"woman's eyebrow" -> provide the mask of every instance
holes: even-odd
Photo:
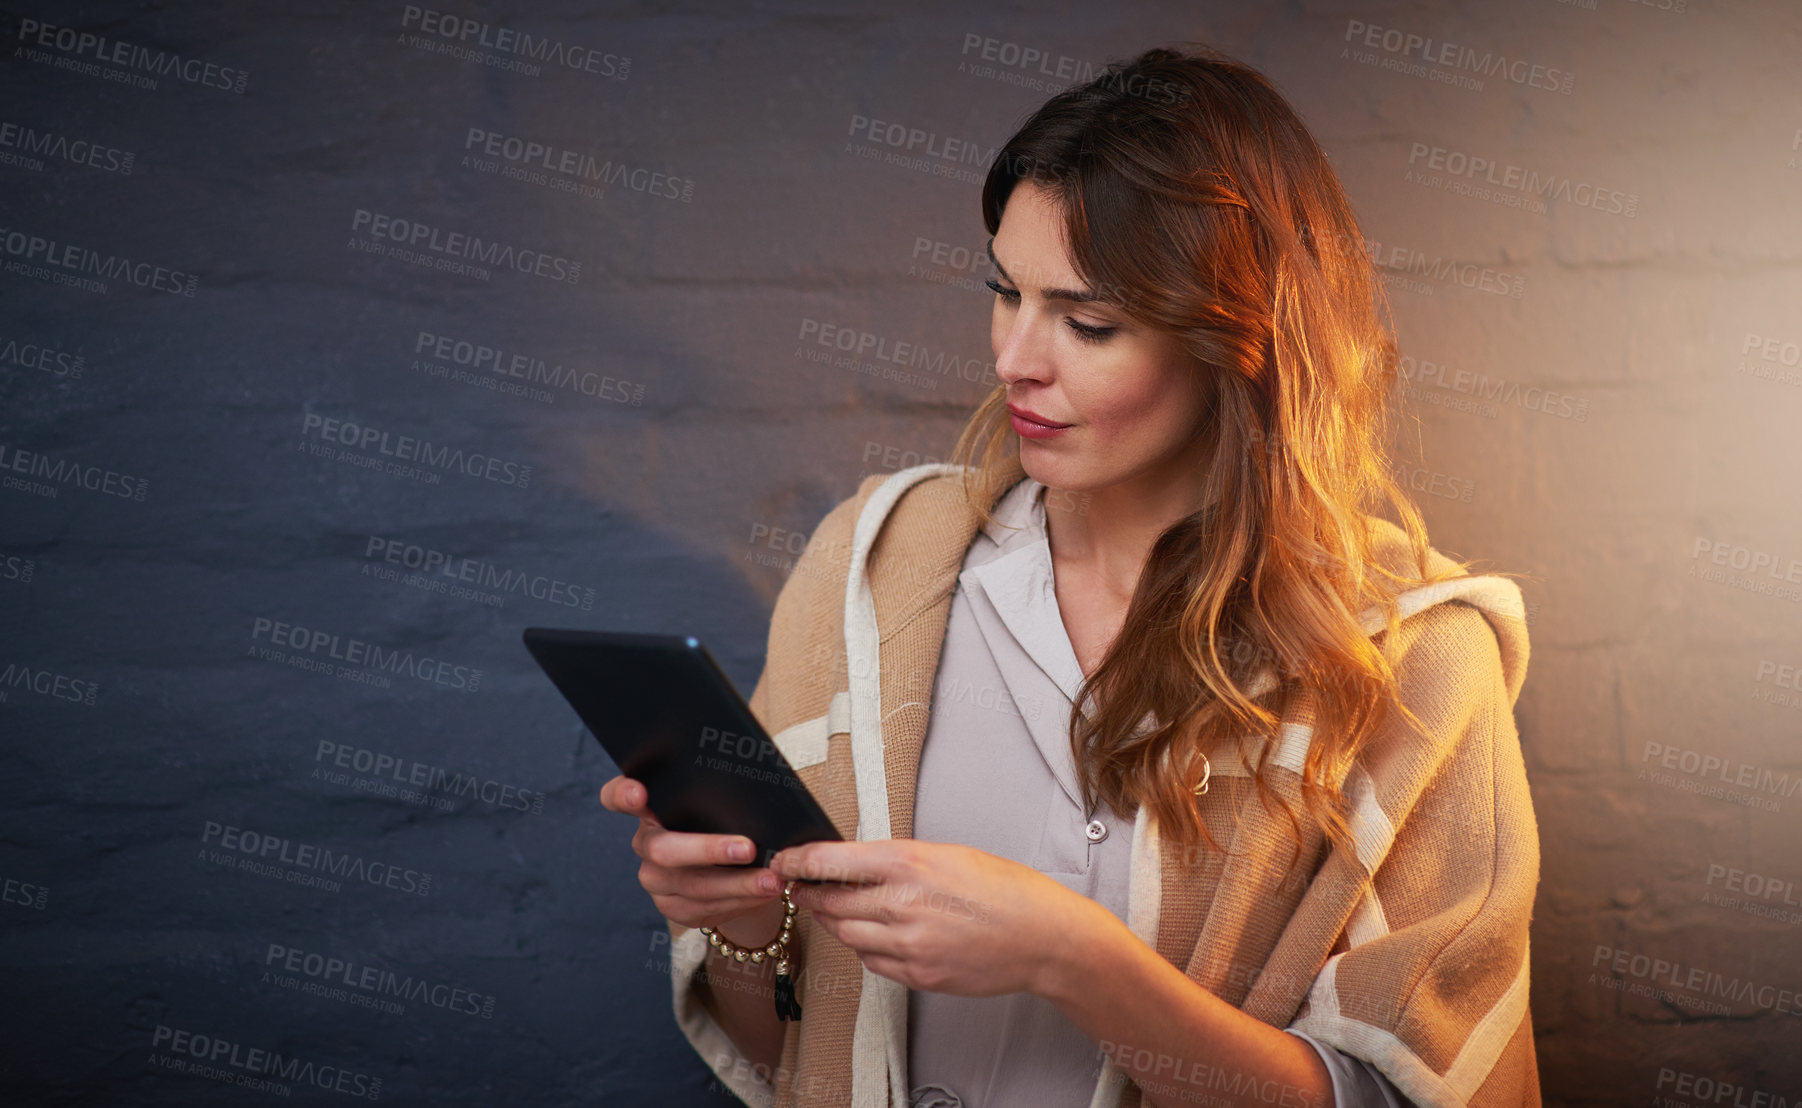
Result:
[[[1074,289],[1052,288],[1042,290],[1041,295],[1045,300],[1052,301],[1059,300],[1076,303],[1103,303],[1106,299],[1101,295],[1085,289]],[[1003,278],[1013,284],[1013,280],[996,257],[993,248],[992,235],[986,247],[990,261],[1001,274]]]

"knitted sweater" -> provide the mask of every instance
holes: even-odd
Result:
[[[1400,641],[1391,645],[1403,699],[1432,738],[1425,741],[1391,714],[1343,783],[1351,808],[1353,849],[1338,849],[1305,822],[1299,852],[1287,821],[1260,802],[1244,767],[1229,753],[1213,759],[1213,785],[1197,809],[1225,853],[1161,841],[1148,807],[1136,810],[1128,926],[1140,939],[1206,989],[1271,1027],[1290,1027],[1375,1065],[1420,1106],[1535,1106],[1540,1103],[1528,1000],[1528,928],[1540,865],[1537,832],[1513,715],[1529,654],[1519,587],[1501,576],[1461,574],[1401,595]],[[753,712],[847,839],[910,838],[918,763],[955,580],[979,524],[954,465],[935,463],[866,478],[816,529],[775,602],[765,666],[749,701]],[[727,1087],[758,1108],[907,1108],[906,987],[863,968],[855,953],[801,913],[792,942],[803,1021],[786,1023],[780,1064],[774,1076],[752,1066],[701,1004],[692,979],[710,950],[700,932],[671,922],[673,1009],[682,1032]],[[1291,806],[1300,807],[1299,775],[1312,733],[1308,718],[1290,714],[1279,731],[1266,779]],[[1093,1093],[1092,1108],[1140,1108],[1140,1089],[1109,1059]],[[1383,563],[1400,570],[1408,562],[1405,536],[1395,525],[1374,518]],[[1206,1068],[1204,1044],[1184,1068],[1226,1094],[1255,1079]],[[1363,614],[1366,633],[1386,634],[1374,609]],[[1434,551],[1428,569],[1450,565]]]

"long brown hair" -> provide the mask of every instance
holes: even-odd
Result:
[[[1180,843],[1215,842],[1195,808],[1204,755],[1236,745],[1265,803],[1298,795],[1319,829],[1336,844],[1349,844],[1342,784],[1353,759],[1390,709],[1421,726],[1401,702],[1393,667],[1357,618],[1370,605],[1387,611],[1388,642],[1399,622],[1393,595],[1466,568],[1427,577],[1428,538],[1418,510],[1393,478],[1386,443],[1398,357],[1382,292],[1351,207],[1325,155],[1292,108],[1262,74],[1203,47],[1189,54],[1158,47],[1051,98],[996,153],[981,194],[984,223],[993,235],[1015,184],[1030,179],[1059,201],[1076,272],[1130,317],[1182,338],[1210,399],[1208,505],[1165,529],[1149,553],[1119,633],[1071,709],[1071,741],[1086,806],[1101,798],[1122,814],[1148,804],[1165,834]],[[964,426],[953,454],[985,524],[995,499],[1023,476],[1000,385]],[[1267,755],[1283,716],[1314,726],[1301,780],[1276,789]],[[1368,508],[1386,499],[1407,536],[1411,565],[1376,558]],[[1299,843],[1301,828],[1291,804],[1280,802]],[[1277,681],[1259,690],[1260,670]],[[1092,691],[1097,710],[1081,710]]]

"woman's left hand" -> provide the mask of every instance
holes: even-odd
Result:
[[[965,845],[903,839],[860,842],[814,842],[787,849],[774,856],[770,868],[783,879],[813,878],[847,885],[796,885],[791,896],[797,906],[811,909],[818,924],[857,954],[867,969],[914,989],[966,996],[991,996],[1019,992],[1047,995],[1073,944],[1100,905],[1029,867]]]

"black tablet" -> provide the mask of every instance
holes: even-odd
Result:
[[[667,830],[744,835],[758,845],[757,859],[746,866],[765,866],[777,851],[803,842],[843,838],[701,642],[693,636],[539,628],[523,630],[525,645],[624,775],[642,782],[648,793],[647,806]]]

